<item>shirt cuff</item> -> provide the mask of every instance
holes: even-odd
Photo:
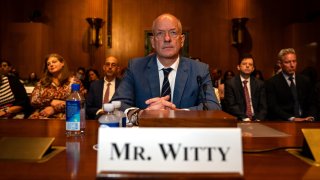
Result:
[[[127,108],[124,112],[126,116],[127,119],[128,117],[128,112],[131,110],[140,109],[136,107],[129,107],[131,108]]]
[[[294,121],[295,117],[291,117],[287,120],[291,121]]]
[[[96,113],[96,115],[99,115],[101,111],[102,113],[103,111],[103,109],[99,109]]]

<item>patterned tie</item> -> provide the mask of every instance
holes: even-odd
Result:
[[[163,85],[162,83],[161,97],[163,97],[167,95],[169,95],[170,96],[169,101],[171,100],[171,93],[170,84],[168,78],[169,73],[172,71],[172,68],[163,68],[162,71],[163,69],[164,76]]]
[[[109,81],[107,84],[107,88],[105,92],[103,103],[109,103],[109,95],[110,87],[111,83]]]
[[[293,96],[294,104],[294,113],[295,117],[299,117],[300,115],[300,113],[299,108],[300,110],[298,96],[296,86],[293,80],[294,79],[291,75],[288,79],[290,82],[290,88]]]
[[[251,119],[252,120],[253,115],[250,102],[250,98],[248,89],[247,85],[248,81],[246,80],[244,80],[243,83],[244,84],[243,89],[244,87],[244,92],[246,103],[246,113],[247,117]]]

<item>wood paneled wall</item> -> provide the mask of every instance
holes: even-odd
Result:
[[[162,13],[168,12],[174,14],[181,20],[184,30],[189,31],[189,53],[191,57],[199,57],[212,67],[217,67],[223,70],[230,69],[236,71],[236,66],[238,62],[238,52],[231,44],[232,39],[231,32],[232,24],[230,19],[238,17],[248,17],[249,20],[246,25],[252,40],[252,47],[251,52],[255,58],[257,69],[261,69],[267,78],[271,76],[278,52],[281,48],[292,47],[297,49],[299,57],[308,59],[299,62],[299,70],[310,65],[319,67],[319,45],[309,48],[308,44],[315,42],[319,43],[319,21],[314,21],[307,23],[295,23],[297,18],[306,14],[306,10],[300,10],[297,16],[297,4],[301,7],[301,0],[270,0],[266,1],[256,0],[139,0],[113,0],[112,48],[107,48],[105,38],[102,46],[98,48],[88,46],[88,30],[89,26],[85,19],[89,17],[99,17],[106,20],[107,12],[107,0],[23,0],[3,0],[0,8],[1,12],[1,25],[8,27],[10,22],[28,22],[28,17],[33,10],[38,9],[43,13],[41,21],[49,27],[48,38],[43,40],[48,43],[48,53],[57,52],[67,59],[71,70],[75,70],[80,66],[97,68],[99,72],[106,56],[113,55],[119,58],[123,67],[131,58],[144,56],[144,30],[150,30],[153,19]],[[10,59],[14,65],[31,61],[23,59],[15,59],[16,51],[6,46],[7,41],[1,41],[1,56]],[[34,70],[35,66],[28,66],[18,70],[23,77]],[[3,40],[10,32],[1,29],[0,34]],[[103,27],[104,36],[106,34],[106,23]],[[26,49],[32,48],[32,42]],[[38,57],[42,61],[44,57]],[[43,62],[33,62],[39,64]]]

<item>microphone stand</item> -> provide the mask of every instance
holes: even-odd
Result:
[[[206,111],[208,110],[206,96],[207,84],[203,84],[203,86],[202,90],[204,95],[203,102],[203,110]]]
[[[203,106],[203,110],[206,111],[208,110],[208,108],[206,104],[206,94],[204,89],[205,89],[208,87],[204,84],[202,87],[202,80],[201,76],[197,76],[197,79],[198,87],[200,91],[200,96],[201,102]]]

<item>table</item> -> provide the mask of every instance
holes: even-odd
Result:
[[[97,144],[98,128],[99,124],[95,121],[87,121],[86,135],[82,138],[78,139],[72,138],[66,138],[65,131],[65,121],[63,120],[44,119],[38,120],[32,120],[27,119],[23,120],[0,120],[0,137],[55,137],[55,141],[53,142],[53,146],[66,146],[66,143],[77,143],[79,152],[78,154],[68,153],[66,150],[58,154],[46,162],[42,163],[17,162],[5,161],[0,161],[0,179],[77,179],[94,179],[96,176],[96,168],[97,152],[93,149],[93,145]]]
[[[14,162],[10,161],[0,161],[0,179],[96,179],[96,169],[97,153],[92,147],[97,143],[98,129],[99,125],[97,121],[87,120],[86,135],[82,138],[78,139],[70,138],[66,138],[65,133],[65,121],[62,120],[44,119],[42,120],[0,120],[0,137],[56,137],[52,145],[61,146],[66,146],[66,144],[79,143],[79,153],[70,153],[68,149],[58,154],[47,162],[41,163]],[[320,178],[320,168],[313,167],[288,153],[283,149],[259,153],[244,153],[244,179],[301,179],[311,177],[316,178]],[[265,121],[260,123],[291,135],[286,137],[243,137],[243,148],[245,151],[250,150],[259,150],[277,147],[290,147],[301,146],[303,140],[301,128],[320,128],[320,122],[273,122]]]

